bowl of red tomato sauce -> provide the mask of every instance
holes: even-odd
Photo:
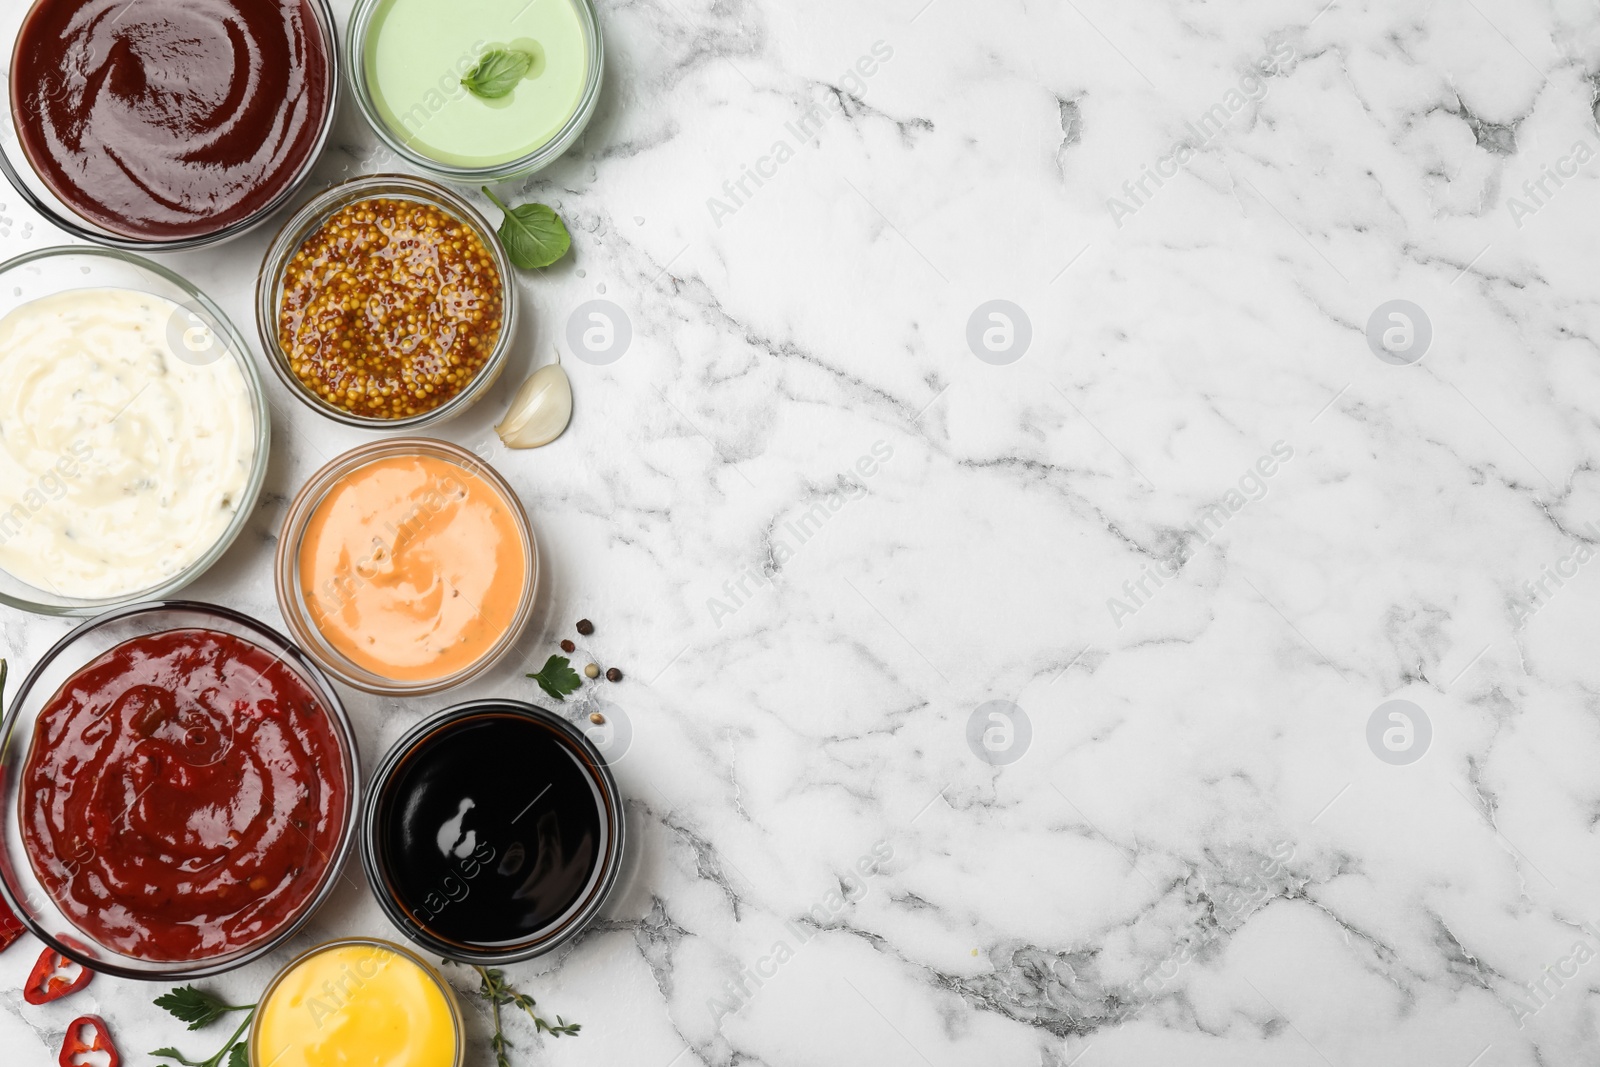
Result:
[[[0,894],[32,931],[62,956],[102,973],[149,980],[214,974],[251,962],[290,938],[330,894],[350,849],[359,803],[359,760],[351,724],[331,683],[289,639],[247,616],[219,606],[177,601],[132,605],[104,614],[76,628],[49,650],[19,687],[0,728]]]

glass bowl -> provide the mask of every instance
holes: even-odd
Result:
[[[333,940],[320,944],[297,956],[282,968],[268,984],[259,999],[260,1008],[253,1019],[247,1047],[249,1067],[273,1067],[287,1049],[271,1052],[261,1049],[263,1012],[286,977],[304,962],[324,952],[351,947],[366,947],[379,954],[399,956],[418,967],[420,971],[441,994],[449,1011],[455,1035],[455,1053],[450,1063],[440,1067],[461,1067],[465,1059],[465,1025],[458,998],[450,985],[431,964],[407,948],[389,941],[375,938],[352,937]],[[354,984],[357,991],[361,988],[361,978],[372,976],[360,974],[362,963],[358,962],[352,970],[356,971]],[[310,1028],[314,1029],[319,1023],[312,1023]]]
[[[617,882],[625,853],[626,823],[622,794],[602,753],[581,730],[561,716],[529,703],[507,699],[485,699],[454,705],[412,727],[386,753],[373,776],[362,816],[361,855],[366,875],[383,910],[406,937],[429,953],[466,963],[492,965],[522,961],[547,953],[574,939],[597,919]],[[528,937],[494,948],[453,940],[431,929],[401,901],[388,871],[382,822],[395,803],[386,795],[390,782],[406,768],[409,758],[432,739],[464,720],[485,716],[521,718],[551,731],[589,781],[600,809],[600,859],[576,902],[559,917]],[[439,891],[453,900],[464,899],[472,886],[442,884]],[[472,878],[463,859],[460,879],[452,875],[445,882]],[[528,793],[534,794],[534,783],[529,783]],[[479,844],[495,847],[491,840]]]
[[[0,603],[40,614],[92,616],[118,605],[165,598],[183,589],[221,557],[251,517],[269,464],[270,418],[255,363],[242,336],[212,300],[182,277],[147,259],[116,250],[87,247],[55,247],[28,253],[0,264],[0,317],[35,299],[75,289],[117,287],[155,294],[176,303],[187,316],[172,330],[172,347],[189,343],[190,330],[204,328],[195,336],[205,348],[197,349],[205,360],[220,358],[211,346],[219,346],[242,373],[254,419],[254,459],[233,518],[216,542],[188,566],[149,588],[107,598],[79,598],[37,588],[0,569]]]
[[[312,662],[283,636],[242,614],[225,608],[195,602],[173,601],[124,606],[80,625],[57,642],[31,671],[10,702],[0,733],[0,895],[37,937],[61,954],[100,973],[143,980],[201,977],[230,970],[259,959],[294,935],[334,889],[350,848],[361,803],[358,751],[350,722],[334,688]],[[40,712],[72,677],[103,652],[134,638],[190,627],[220,631],[262,647],[292,671],[329,713],[346,783],[345,810],[337,844],[313,893],[277,928],[254,942],[218,955],[179,961],[146,960],[100,944],[61,910],[35,872],[24,845],[19,822],[23,771],[32,749]]]
[[[437,692],[479,676],[511,651],[531,618],[540,576],[538,547],[525,511],[513,488],[499,473],[472,452],[445,441],[417,436],[377,440],[339,455],[311,476],[290,504],[278,541],[274,566],[276,592],[281,613],[292,636],[324,670],[346,684],[366,692],[395,696],[418,696]],[[387,678],[351,661],[328,641],[316,624],[299,579],[299,555],[308,524],[329,491],[348,474],[372,462],[389,457],[419,455],[453,463],[484,480],[503,497],[523,539],[525,580],[514,618],[503,634],[479,659],[451,674],[427,680],[404,681]]]
[[[164,239],[132,237],[110,231],[80,216],[63,202],[40,177],[23,151],[13,117],[11,77],[0,77],[0,90],[6,97],[0,104],[0,172],[26,203],[54,226],[84,241],[131,251],[156,252],[180,251],[221,244],[251,230],[288,203],[309,178],[324,149],[335,121],[340,83],[340,54],[335,22],[328,0],[308,0],[323,40],[327,83],[326,105],[313,147],[292,177],[272,199],[244,218],[211,232]],[[16,41],[26,17],[36,5],[20,3],[0,3],[0,41]]]
[[[293,214],[272,241],[257,279],[256,306],[259,336],[268,360],[287,390],[314,411],[344,425],[377,430],[403,430],[441,423],[463,412],[491,388],[503,370],[517,326],[515,271],[492,226],[472,204],[452,191],[426,179],[394,174],[378,174],[350,179],[321,192]],[[437,407],[407,418],[390,419],[361,416],[332,405],[308,388],[294,373],[277,335],[287,265],[303,243],[336,212],[358,201],[378,197],[411,201],[430,205],[470,226],[492,255],[501,280],[502,324],[498,341],[484,365],[463,391]]]
[[[441,180],[470,185],[507,181],[528,176],[553,162],[581,136],[595,109],[603,80],[604,48],[596,10],[592,0],[571,0],[584,29],[589,70],[577,108],[553,138],[524,156],[498,164],[478,167],[457,165],[437,160],[418,151],[385,120],[376,102],[368,76],[366,56],[368,42],[378,10],[388,0],[357,0],[347,28],[345,62],[353,95],[366,121],[388,147],[409,163]],[[455,91],[462,70],[443,70],[440,84]],[[456,69],[471,61],[469,54],[457,62]]]

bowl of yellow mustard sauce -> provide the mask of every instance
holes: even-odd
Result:
[[[308,951],[286,965],[267,987],[253,1023],[249,1046],[249,1067],[460,1067],[464,1060],[464,1029],[460,1007],[452,988],[428,962],[401,946],[378,939],[352,938],[327,942]]]

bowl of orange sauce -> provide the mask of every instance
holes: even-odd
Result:
[[[474,453],[438,439],[411,437],[376,441],[342,454],[312,475],[290,506],[277,547],[274,577],[280,610],[292,634],[324,670],[357,689],[388,695],[424,695],[465,682],[487,670],[513,647],[531,616],[539,575],[537,544],[524,509],[507,480]]]

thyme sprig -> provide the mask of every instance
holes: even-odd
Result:
[[[568,1023],[558,1014],[554,1025],[537,1013],[535,999],[511,986],[500,969],[473,965],[480,977],[479,995],[490,1004],[494,1030],[490,1044],[496,1058],[496,1067],[511,1067],[510,1051],[513,1047],[504,1034],[501,1011],[503,1005],[525,1011],[534,1024],[536,1033],[548,1034],[553,1037],[576,1036],[581,1030],[581,1023]]]

